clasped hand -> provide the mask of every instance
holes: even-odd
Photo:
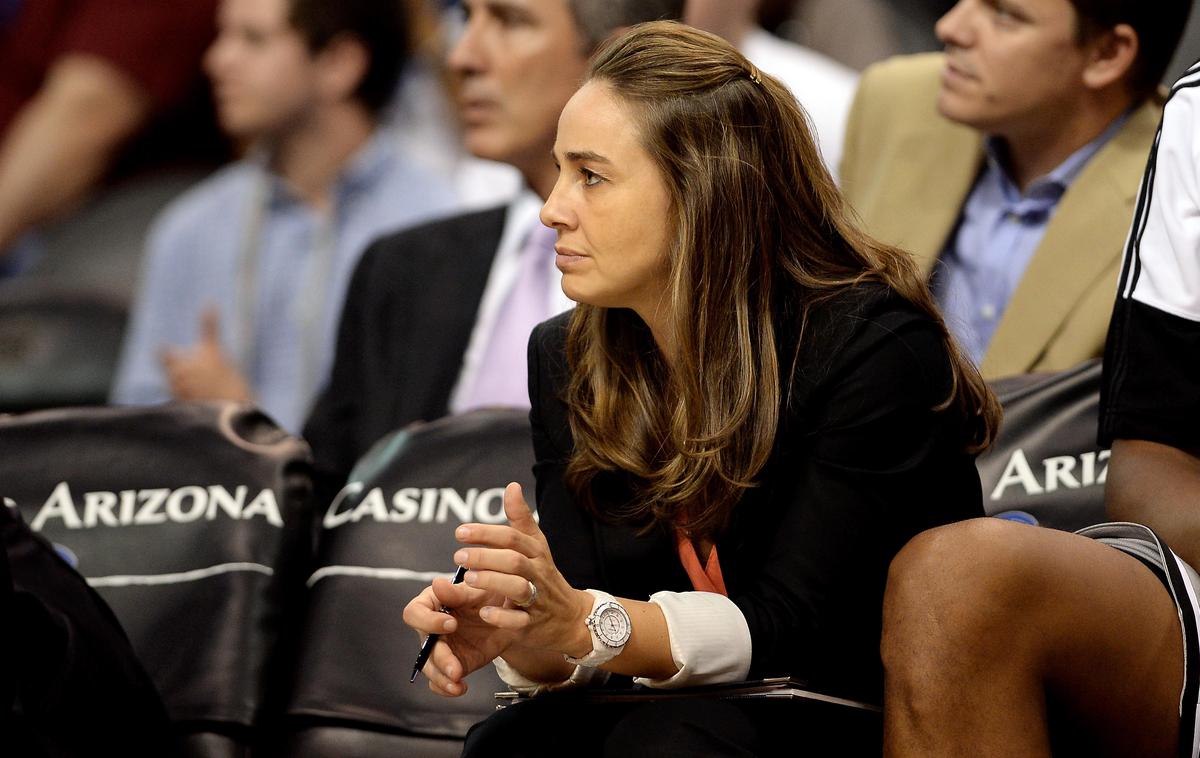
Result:
[[[455,552],[454,562],[468,568],[463,584],[455,585],[440,577],[405,606],[403,621],[423,635],[441,635],[423,670],[434,693],[454,697],[466,693],[465,677],[501,655],[527,675],[543,672],[551,677],[565,678],[563,653],[581,656],[592,649],[584,622],[592,606],[592,595],[572,588],[556,568],[546,540],[516,483],[510,483],[504,491],[504,508],[509,525],[465,524],[456,529],[456,540],[469,546]],[[531,598],[530,582],[537,588],[535,602],[526,605]],[[442,613],[442,606],[453,609],[453,616]]]

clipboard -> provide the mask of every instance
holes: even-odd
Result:
[[[620,689],[586,688],[567,690],[551,694],[575,698],[584,703],[632,703],[695,698],[741,699],[769,698],[774,699],[791,699],[844,707],[868,713],[880,714],[882,710],[878,705],[816,692],[807,688],[804,682],[785,676],[765,679],[671,689],[659,689],[647,687],[637,687]],[[499,708],[532,699],[532,697],[511,691],[495,693]]]

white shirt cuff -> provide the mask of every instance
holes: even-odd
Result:
[[[608,680],[609,672],[601,669],[577,665],[571,676],[563,681],[549,683],[532,680],[522,674],[503,659],[498,657],[493,662],[499,676],[513,691],[524,696],[533,696],[546,692],[591,685],[599,685]]]
[[[741,681],[748,675],[751,661],[752,645],[748,624],[738,606],[725,596],[715,592],[657,592],[649,600],[661,608],[666,620],[673,659],[680,670],[670,678],[658,680],[635,678],[636,683],[655,688],[671,688]]]

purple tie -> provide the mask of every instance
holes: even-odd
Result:
[[[551,315],[549,291],[550,261],[557,235],[555,230],[538,224],[530,233],[521,252],[515,281],[499,308],[474,379],[474,385],[464,405],[464,410],[493,406],[529,407],[527,383],[527,344],[532,328]]]

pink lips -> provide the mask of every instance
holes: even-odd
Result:
[[[497,109],[496,103],[490,100],[481,98],[460,98],[458,106],[458,109],[463,121],[469,123],[478,121],[486,118]]]
[[[556,257],[556,267],[565,272],[569,268],[579,265],[585,260],[587,256],[566,247],[555,245]]]

